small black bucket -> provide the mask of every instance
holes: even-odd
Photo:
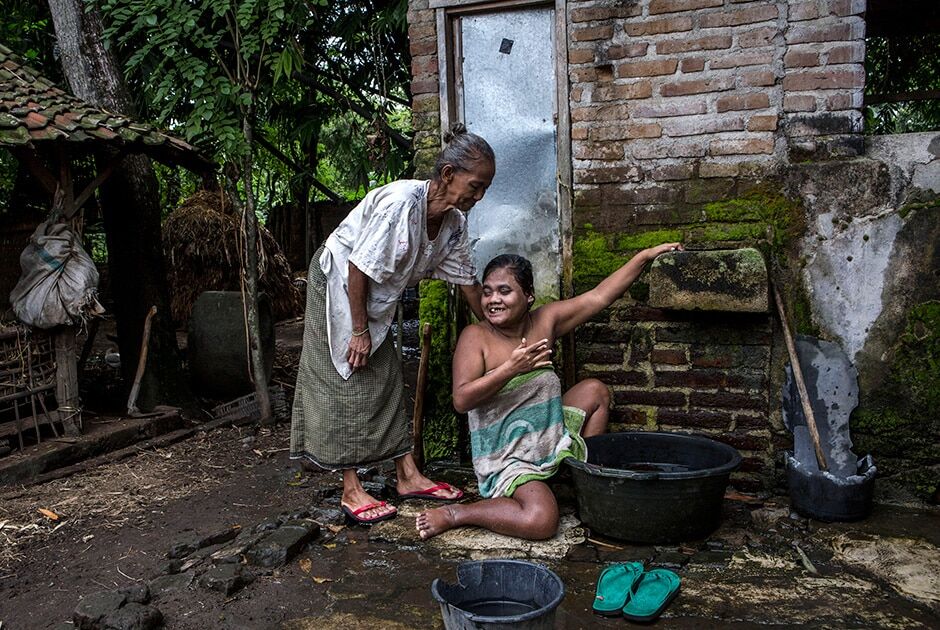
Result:
[[[460,563],[457,568],[457,584],[450,584],[436,578],[431,585],[432,596],[440,604],[445,630],[485,629],[490,630],[550,630],[554,628],[555,611],[565,595],[563,582],[554,572],[539,564],[516,560],[486,560]]]
[[[722,501],[730,475],[741,463],[741,457],[734,447],[701,436],[673,433],[645,432],[624,432],[587,437],[588,461],[565,460],[572,469],[580,517],[592,530],[609,537],[637,543],[670,543],[703,538],[714,530],[720,522]]]
[[[866,518],[871,511],[876,472],[876,468],[870,455],[857,461],[857,474],[844,478],[820,471],[802,463],[793,457],[793,453],[788,450],[785,454],[787,477],[792,506],[801,515],[827,522],[842,521],[854,521]]]

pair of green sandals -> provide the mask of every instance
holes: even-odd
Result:
[[[593,609],[595,613],[605,616],[622,616],[631,621],[646,622],[656,619],[668,606],[678,593],[680,585],[680,577],[673,572],[665,569],[652,569],[646,572],[641,562],[628,562],[609,565],[603,569],[598,579]]]

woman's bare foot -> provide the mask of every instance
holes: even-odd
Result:
[[[456,526],[456,507],[452,505],[448,505],[443,507],[429,510],[421,513],[416,517],[416,528],[420,537],[425,540],[442,533]]]
[[[410,453],[396,459],[397,491],[399,495],[408,495],[440,500],[455,500],[463,497],[463,492],[449,484],[432,481],[419,471],[414,461],[413,457]]]

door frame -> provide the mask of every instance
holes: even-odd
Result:
[[[437,41],[440,113],[441,129],[447,129],[458,120],[456,57],[461,48],[459,33],[455,36],[454,23],[460,16],[475,13],[504,11],[532,7],[552,7],[554,11],[555,47],[556,151],[557,195],[561,261],[559,295],[564,299],[572,297],[573,245],[572,209],[573,199],[573,173],[571,151],[570,92],[568,80],[567,0],[430,0],[429,8],[435,10]],[[574,334],[570,333],[560,339],[564,380],[570,388],[576,381]]]

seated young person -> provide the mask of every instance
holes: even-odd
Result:
[[[558,505],[545,480],[554,474],[565,457],[587,458],[583,439],[606,431],[610,395],[606,386],[597,379],[582,380],[562,395],[560,381],[552,369],[550,354],[555,340],[596,315],[624,294],[648,263],[661,253],[681,249],[680,243],[668,243],[641,251],[590,291],[570,299],[553,302],[532,310],[535,299],[531,263],[517,255],[501,255],[490,261],[484,270],[482,304],[485,319],[462,330],[453,359],[453,398],[456,411],[468,413],[474,467],[483,501],[450,505],[422,512],[415,521],[420,538],[429,538],[454,527],[474,525],[507,535],[533,540],[549,538],[556,533],[559,521]]]

